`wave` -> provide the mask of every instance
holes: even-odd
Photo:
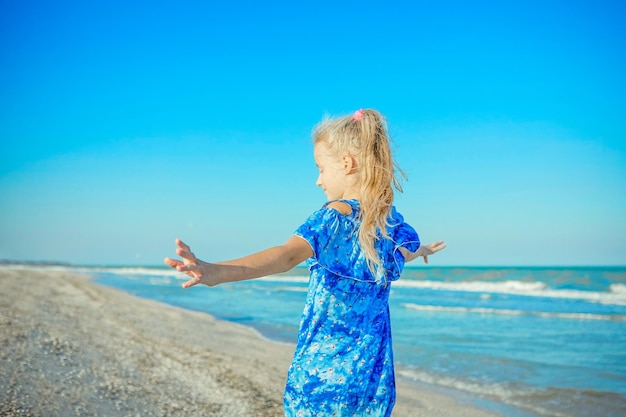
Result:
[[[529,282],[514,280],[501,281],[497,282],[486,281],[443,282],[439,281],[401,279],[392,283],[393,288],[397,290],[405,289],[424,289],[438,291],[468,292],[485,294],[503,294],[524,296],[582,300],[607,305],[613,305],[626,306],[626,285],[619,283],[611,284],[606,292],[569,289],[551,289],[546,283],[539,281]],[[309,276],[295,275],[275,275],[262,278],[259,281],[272,282],[306,284],[309,280]]]
[[[164,268],[134,267],[74,267],[70,269],[75,272],[88,273],[108,273],[126,276],[140,276],[163,277],[169,277],[178,278],[182,280],[188,279],[186,275],[174,269],[168,268]]]
[[[263,277],[258,279],[259,281],[274,282],[300,283],[309,283],[309,276],[281,275],[274,275],[272,276]]]
[[[618,284],[612,284],[609,286],[609,290],[613,293],[618,294],[624,294],[626,297],[626,285],[617,283]]]
[[[304,287],[292,286],[280,286],[282,287],[278,287],[271,289],[274,291],[281,291],[300,292],[304,292],[304,293],[308,292],[308,288]]]
[[[515,280],[497,281],[476,281],[448,282],[425,280],[400,279],[392,284],[394,289],[399,290],[403,288],[410,289],[423,289],[437,291],[469,292],[487,294],[506,294],[533,297],[543,297],[581,300],[608,305],[615,305],[626,306],[626,284],[612,283],[605,292],[568,289],[552,289],[546,284],[540,281],[529,282]],[[168,277],[182,281],[187,279],[186,275],[171,268],[147,267],[51,267],[46,268],[83,273],[109,273],[131,277],[135,276]],[[258,281],[296,284],[306,284],[309,280],[308,274],[304,275],[288,274],[290,275],[275,275],[259,278]]]
[[[394,288],[403,288],[426,289],[440,291],[447,291],[489,293],[497,293],[536,297],[577,299],[604,304],[615,305],[626,305],[626,286],[622,284],[611,284],[608,292],[601,292],[565,289],[550,289],[544,282],[525,282],[512,280],[496,282],[477,281],[455,282],[400,280],[393,283]]]
[[[109,273],[126,276],[152,276],[156,277],[163,276],[176,277],[182,280],[188,280],[187,276],[183,273],[171,268],[152,267],[64,267],[65,270],[69,270],[77,272],[90,273]],[[290,275],[272,275],[256,279],[257,281],[276,282],[301,283],[308,283],[309,279],[308,275],[304,276]]]
[[[393,283],[394,287],[400,287],[426,289],[447,290],[481,292],[518,292],[522,293],[527,292],[546,290],[547,286],[544,282],[525,282],[512,280],[496,282],[480,281],[449,282],[422,280],[418,281],[417,280],[399,280]]]
[[[258,285],[251,285],[251,288],[262,291],[275,291],[298,292],[304,292],[304,293],[308,292],[308,287],[302,286],[290,286],[286,285],[280,286],[275,286],[270,288]]]
[[[482,308],[476,307],[461,307],[445,306],[423,305],[408,303],[402,305],[407,309],[429,312],[441,312],[485,314],[522,316],[521,315],[542,317],[543,318],[555,318],[575,320],[595,320],[618,321],[626,321],[626,315],[614,314],[571,313],[530,311],[507,309]]]
[[[71,272],[76,271],[74,267],[66,265],[55,265],[31,263],[25,263],[21,264],[17,263],[16,264],[6,263],[1,263],[0,268],[4,269],[21,270],[45,270],[63,272]]]

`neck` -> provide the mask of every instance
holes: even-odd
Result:
[[[341,197],[341,199],[348,200],[354,199],[355,200],[360,200],[360,194],[358,191],[354,190],[345,190],[347,191],[343,193]]]

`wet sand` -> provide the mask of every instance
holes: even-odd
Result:
[[[207,314],[194,312],[135,297],[116,289],[95,284],[86,276],[38,268],[33,270],[0,268],[0,415],[5,416],[261,416],[282,417],[282,391],[294,346],[265,340],[250,328],[218,320]],[[398,398],[393,417],[496,417],[460,399],[398,381]]]

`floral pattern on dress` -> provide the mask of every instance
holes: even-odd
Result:
[[[378,238],[376,246],[384,267],[374,274],[369,270],[358,240],[359,205],[357,200],[341,200],[352,207],[352,213],[345,215],[327,207],[330,202],[311,215],[307,221],[295,231],[295,235],[305,239],[312,247],[314,255],[306,261],[310,271],[309,288],[293,360],[288,374],[285,392],[285,415],[289,417],[328,416],[389,416],[395,403],[395,383],[388,300],[391,282],[399,278],[404,266],[404,258],[398,248],[402,246],[414,253],[419,247],[419,238],[414,229],[403,221],[403,217],[393,208],[389,220],[388,239]]]

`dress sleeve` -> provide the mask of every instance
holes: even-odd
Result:
[[[396,227],[394,231],[394,240],[396,244],[396,247],[404,247],[411,252],[414,252],[418,250],[420,246],[420,242],[419,237],[417,233],[412,226],[404,222]]]
[[[295,230],[294,235],[301,237],[309,243],[314,253],[313,257],[319,259],[339,229],[342,215],[334,209],[330,209],[325,206],[315,212],[299,227]]]
[[[393,256],[396,268],[396,273],[392,275],[391,280],[398,279],[405,265],[405,259],[399,248],[403,247],[411,252],[416,252],[420,246],[420,242],[418,234],[412,226],[405,222],[402,215],[396,212],[394,207],[392,214],[392,218],[394,222],[392,230],[392,238],[394,242]]]

